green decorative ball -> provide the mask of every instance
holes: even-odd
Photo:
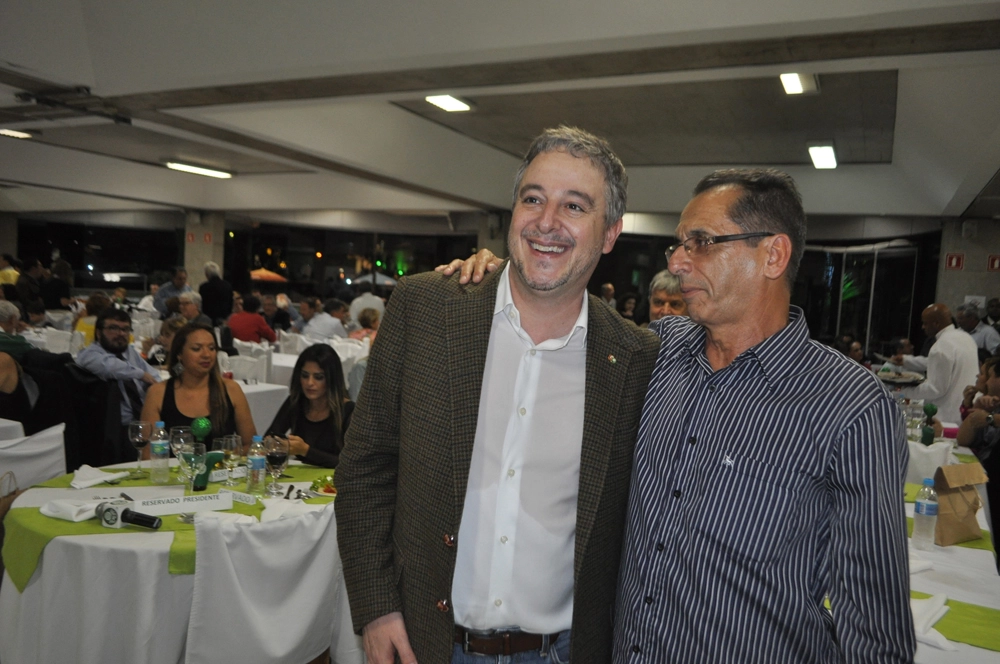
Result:
[[[194,419],[191,425],[192,432],[198,441],[201,441],[211,433],[212,426],[210,420],[205,417],[200,417],[195,419]]]
[[[937,406],[932,403],[928,403],[923,406],[923,412],[929,417],[933,417],[938,411]]]

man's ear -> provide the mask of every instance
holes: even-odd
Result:
[[[770,279],[782,279],[788,266],[792,253],[792,244],[790,238],[785,234],[778,234],[765,240],[766,244],[767,259],[764,268],[764,274]]]
[[[603,255],[609,253],[612,249],[623,228],[623,219],[619,218],[613,225],[605,229],[605,239],[602,251]]]

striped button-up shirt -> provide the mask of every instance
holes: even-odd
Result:
[[[706,330],[683,317],[667,317],[650,326],[663,340],[645,404],[637,444],[616,609],[615,662],[912,662],[915,642],[910,611],[906,522],[902,494],[908,451],[901,412],[875,376],[837,352],[811,340],[801,310],[793,307],[786,328],[738,356],[729,366],[714,372],[705,355]]]

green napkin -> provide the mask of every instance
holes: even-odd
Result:
[[[921,484],[905,483],[904,488],[904,503],[915,503],[916,497],[922,486]]]
[[[950,608],[947,614],[933,626],[947,639],[994,651],[1000,651],[1000,632],[997,628],[1000,623],[1000,610],[980,606],[949,599],[946,603]],[[911,597],[919,599],[928,599],[931,595],[916,591],[911,591]]]
[[[971,540],[953,545],[974,549],[985,550],[990,552],[994,551],[991,540],[989,531],[983,530],[980,538],[976,540]],[[913,519],[907,516],[907,522],[908,536],[912,536],[913,524]]]
[[[966,454],[954,453],[954,455],[960,463],[973,463],[978,462],[978,458],[972,454]]]
[[[111,529],[101,526],[96,519],[76,523],[44,516],[37,507],[11,509],[4,521],[6,533],[1,554],[6,568],[18,590],[23,591],[34,572],[44,548],[53,537],[71,535],[131,533],[147,533],[158,532],[134,527]],[[175,533],[169,556],[169,572],[176,574],[193,574],[195,563],[195,534],[193,525],[183,523],[174,515],[165,515],[160,531],[171,531]],[[331,474],[331,469],[296,464],[285,469],[286,481],[298,483],[309,482]],[[261,502],[253,506],[235,503],[232,512],[254,515],[258,520],[264,508]],[[69,488],[72,475],[65,475],[37,485],[52,488]],[[143,480],[123,480],[120,486],[150,486],[148,478]],[[304,502],[320,504],[330,502],[332,498],[311,498]],[[217,493],[221,484],[209,484],[206,493]],[[235,491],[246,487],[236,486]]]

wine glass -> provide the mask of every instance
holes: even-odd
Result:
[[[206,463],[207,455],[205,443],[184,443],[180,448],[180,452],[178,456],[179,464],[179,472],[184,476],[185,482],[185,495],[193,495],[194,491],[193,485],[195,477],[206,471]]]
[[[131,443],[137,452],[137,464],[135,469],[131,471],[129,477],[134,480],[145,477],[149,474],[141,469],[142,449],[146,447],[149,443],[152,431],[152,423],[140,421],[132,421],[129,425],[129,438]]]
[[[268,436],[264,442],[266,454],[266,459],[268,471],[272,478],[272,482],[267,491],[268,497],[282,497],[282,492],[278,484],[278,479],[287,465],[289,449],[289,445],[287,440],[274,436]]]
[[[235,469],[239,465],[242,453],[242,439],[237,435],[227,435],[221,439],[224,464],[227,470],[227,478],[222,484],[230,487],[238,485],[233,476]]]
[[[175,458],[179,458],[180,450],[183,445],[195,442],[191,427],[187,426],[177,426],[170,429],[170,446]]]

